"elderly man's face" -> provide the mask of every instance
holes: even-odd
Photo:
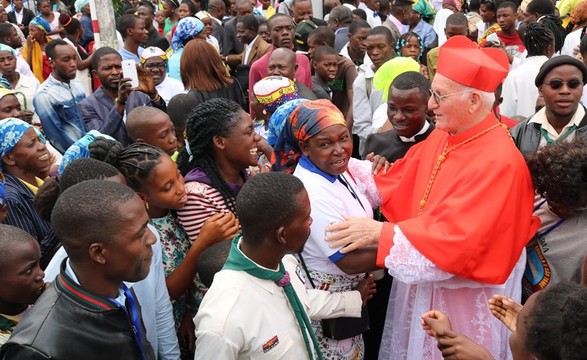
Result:
[[[571,117],[576,111],[583,92],[583,76],[581,70],[575,66],[566,64],[559,66],[550,71],[545,77],[544,84],[539,87],[539,93],[543,96],[546,109],[546,114],[550,121],[557,118]]]
[[[281,55],[272,55],[269,60],[268,69],[268,76],[282,76],[294,80],[295,74],[296,63],[291,61],[289,57]]]
[[[467,105],[472,92],[467,90],[462,86],[438,73],[434,78],[431,88],[435,95],[431,96],[428,102],[428,108],[434,111],[437,129],[454,134],[460,133],[468,129],[472,126],[472,115],[468,112],[469,108]]]

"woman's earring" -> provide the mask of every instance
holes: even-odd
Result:
[[[145,209],[148,210],[149,210],[149,203],[147,202],[145,202]]]

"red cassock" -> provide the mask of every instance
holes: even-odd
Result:
[[[440,130],[434,130],[427,140],[412,147],[403,158],[395,162],[387,173],[380,172],[375,180],[383,199],[382,212],[390,223],[385,224],[381,233],[377,258],[378,265],[384,268],[384,261],[393,245],[394,224],[398,225],[414,248],[444,271],[472,281],[490,284],[501,284],[505,282],[519,258],[523,249],[535,232],[540,220],[532,216],[534,193],[532,182],[526,163],[505,128],[497,126],[470,141],[466,141],[497,124],[498,120],[491,114],[474,127],[456,135],[452,135]],[[438,171],[432,184],[427,201],[420,214],[420,203],[430,182],[432,172],[444,150],[462,144],[447,154]]]

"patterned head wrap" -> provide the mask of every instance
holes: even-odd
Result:
[[[14,118],[8,118],[0,121],[0,158],[9,153],[10,153],[22,137],[26,131],[32,128],[32,126],[22,120]]]
[[[76,0],[74,6],[77,13],[80,13],[84,7],[88,4],[89,4],[89,0]]]
[[[43,18],[39,15],[32,20],[31,20],[30,24],[31,24],[37,27],[46,33],[49,33],[51,30],[50,24]]]
[[[0,51],[7,51],[11,53],[12,55],[16,57],[17,55],[16,50],[11,47],[7,45],[3,44],[0,44]]]
[[[272,114],[269,121],[267,142],[272,146],[275,145],[287,119],[290,115],[300,103],[310,101],[306,99],[297,99],[288,102],[278,107],[276,111]]]
[[[301,151],[298,144],[299,142],[308,140],[319,133],[326,128],[335,125],[342,125],[346,127],[344,116],[329,100],[321,99],[322,100],[309,101],[299,104],[287,119],[275,145],[271,161],[273,171],[284,171],[288,173],[293,173],[301,155]]]
[[[2,207],[7,204],[5,193],[5,187],[4,176],[1,171],[0,174],[0,207]]]
[[[150,58],[155,57],[160,57],[162,60],[167,61],[168,59],[167,54],[162,50],[158,47],[152,47],[154,46],[144,49],[143,51],[140,58],[140,63],[143,64]]]
[[[172,49],[176,50],[184,46],[184,42],[198,35],[204,28],[204,24],[198,19],[194,17],[186,17],[180,20],[174,33],[171,44]]]
[[[395,78],[404,72],[413,71],[420,72],[420,65],[415,60],[410,57],[397,57],[386,62],[378,69],[373,78],[373,86],[377,89],[383,92],[382,98],[387,103],[389,88]]]
[[[0,76],[0,90],[12,90],[12,86],[8,80],[2,76]],[[0,97],[1,98],[8,94],[5,94],[3,93]]]
[[[96,138],[101,137],[111,140],[116,140],[108,135],[103,134],[95,130],[91,130],[69,147],[63,155],[61,163],[58,170],[58,174],[61,175],[66,167],[72,162],[77,159],[84,158],[90,158],[89,145],[94,142]]]
[[[298,91],[294,82],[288,78],[280,76],[269,76],[257,82],[253,88],[256,99],[263,107],[265,111],[272,113],[276,111],[278,107],[289,101],[300,98]]]
[[[428,17],[432,16],[436,13],[435,12],[431,5],[429,4],[427,0],[418,0],[412,7],[413,11],[417,12],[418,13],[424,17]]]

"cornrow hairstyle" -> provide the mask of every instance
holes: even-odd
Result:
[[[190,171],[195,168],[200,168],[210,179],[213,187],[219,191],[228,208],[234,212],[236,194],[230,188],[219,172],[214,159],[215,156],[212,143],[214,136],[228,137],[233,126],[237,123],[236,119],[237,115],[242,109],[239,104],[227,99],[219,98],[209,100],[196,106],[189,116],[186,129],[189,146],[185,147],[180,151],[177,162],[181,172],[184,176]]]
[[[544,15],[537,20],[537,22],[542,24],[552,32],[554,36],[555,46],[555,52],[559,52],[563,47],[566,35],[565,29],[562,26],[562,21],[559,17],[552,15]]]
[[[554,35],[551,30],[541,23],[530,23],[526,28],[524,39],[524,43],[528,53],[527,57],[534,56],[546,55],[547,50],[549,45],[553,43],[554,39]]]
[[[422,38],[416,33],[411,31],[410,31],[401,35],[399,39],[397,40],[395,49],[397,54],[397,55],[401,57],[401,49],[405,46],[409,44],[409,40],[413,37],[414,37],[418,40],[419,44],[419,53],[416,59],[416,61],[420,61],[420,59],[422,55],[424,50],[424,46]]]
[[[151,145],[143,143],[134,143],[125,148],[117,141],[98,138],[90,145],[90,156],[94,158],[110,164],[117,168],[127,181],[127,185],[135,191],[144,191],[143,184],[148,178],[155,167],[159,164],[164,153],[163,150]]]

